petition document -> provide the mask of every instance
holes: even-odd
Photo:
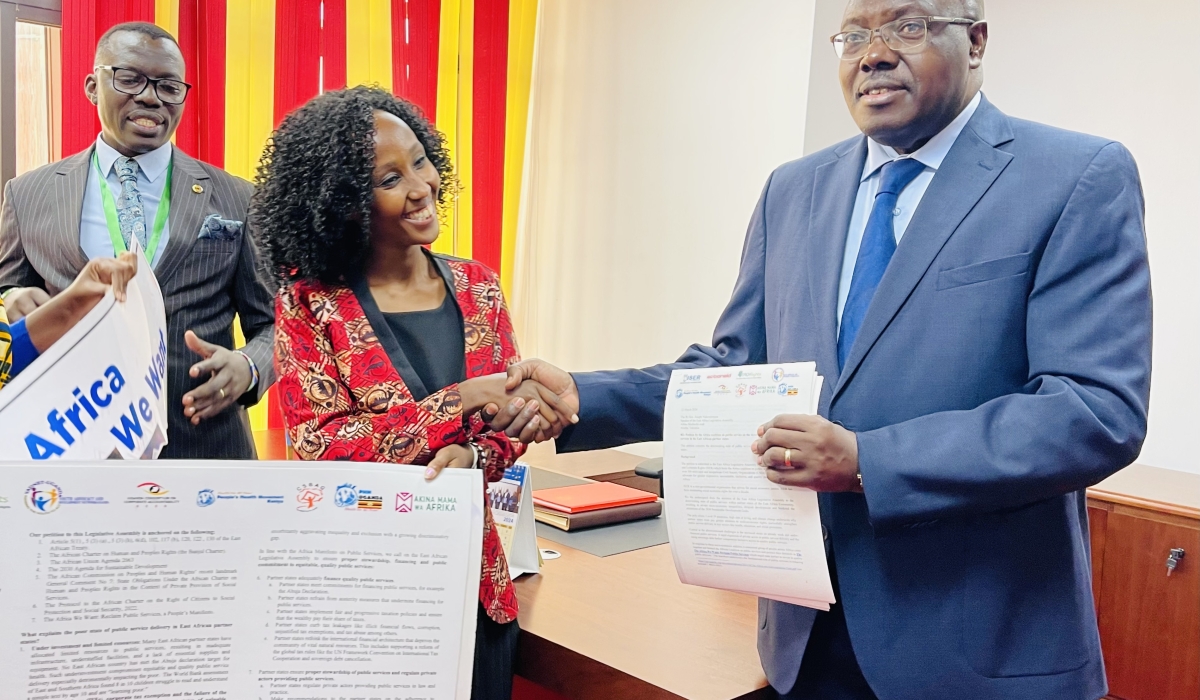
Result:
[[[470,695],[484,516],[482,473],[450,468],[428,483],[419,467],[368,468],[212,461],[138,467],[102,463],[4,466],[0,474],[0,607],[0,655],[5,661],[0,694],[5,700],[38,700],[67,697],[138,700],[179,697],[230,700],[391,700],[395,698],[466,700]]]
[[[682,583],[736,591],[824,610],[834,602],[815,491],[771,483],[750,449],[760,426],[780,414],[816,414],[822,381],[812,362],[674,371],[669,384],[664,419],[664,481],[672,493],[667,517],[672,553]]]

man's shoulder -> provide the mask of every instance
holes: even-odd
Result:
[[[248,198],[253,191],[253,184],[242,178],[227,171],[222,168],[196,158],[179,149],[178,154],[188,163],[205,172],[209,178],[221,186],[230,188],[239,195],[243,195]]]
[[[60,172],[82,165],[91,151],[90,147],[88,150],[74,154],[63,159],[37,167],[14,178],[9,183],[10,191],[16,195],[27,190],[42,191],[46,182]]]
[[[1124,148],[1120,143],[1112,139],[1067,129],[1030,120],[1007,116],[1013,136],[1012,144],[1016,148],[1053,153],[1059,155],[1071,155],[1090,158],[1106,147],[1115,144]]]
[[[864,137],[860,134],[794,160],[786,162],[776,168],[771,175],[771,186],[798,184],[812,178],[818,168],[824,165],[837,161],[842,158],[853,156],[857,149],[861,147]]]

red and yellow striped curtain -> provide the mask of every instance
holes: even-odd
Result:
[[[511,284],[538,0],[63,0],[63,154],[86,149],[100,130],[95,109],[83,96],[83,79],[91,70],[95,43],[108,27],[123,21],[151,21],[178,37],[193,88],[175,141],[185,152],[251,180],[270,130],[289,112],[322,91],[373,82],[419,105],[445,134],[463,188],[434,250],[479,260],[500,272],[506,291]],[[282,427],[274,392],[251,413],[255,430]]]

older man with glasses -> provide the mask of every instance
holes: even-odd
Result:
[[[255,451],[245,407],[254,404],[273,382],[273,290],[259,273],[258,256],[245,224],[252,185],[216,167],[191,158],[170,142],[189,96],[184,61],[176,40],[167,32],[149,23],[124,23],[110,28],[97,43],[93,72],[84,78],[85,95],[97,108],[102,128],[93,147],[14,179],[5,188],[0,227],[0,290],[11,322],[16,322],[67,288],[90,260],[115,257],[139,245],[162,287],[168,318],[168,371],[165,389],[169,396],[169,444],[161,455],[166,458],[254,458]],[[234,350],[234,315],[239,319],[247,345]]]
[[[818,416],[778,415],[746,445],[772,482],[817,490],[838,601],[828,613],[761,599],[759,651],[767,677],[783,697],[819,700],[1096,700],[1107,692],[1093,602],[1085,489],[1134,461],[1146,434],[1151,362],[1151,300],[1140,181],[1134,159],[1120,143],[1008,117],[981,94],[988,31],[979,0],[852,0],[832,41],[846,104],[862,135],[779,167],[770,177],[750,222],[737,283],[709,347],[694,345],[673,365],[572,375],[533,359],[510,368],[510,382],[532,377],[559,394],[581,420],[560,435],[558,450],[589,449],[660,438],[665,389],[672,369],[814,360],[825,379]]]

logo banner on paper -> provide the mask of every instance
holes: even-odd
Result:
[[[0,392],[0,461],[31,460],[155,459],[167,442],[166,328],[165,309],[160,289],[148,264],[141,258],[137,275],[128,283],[126,303],[116,303],[110,291],[87,315]]]

